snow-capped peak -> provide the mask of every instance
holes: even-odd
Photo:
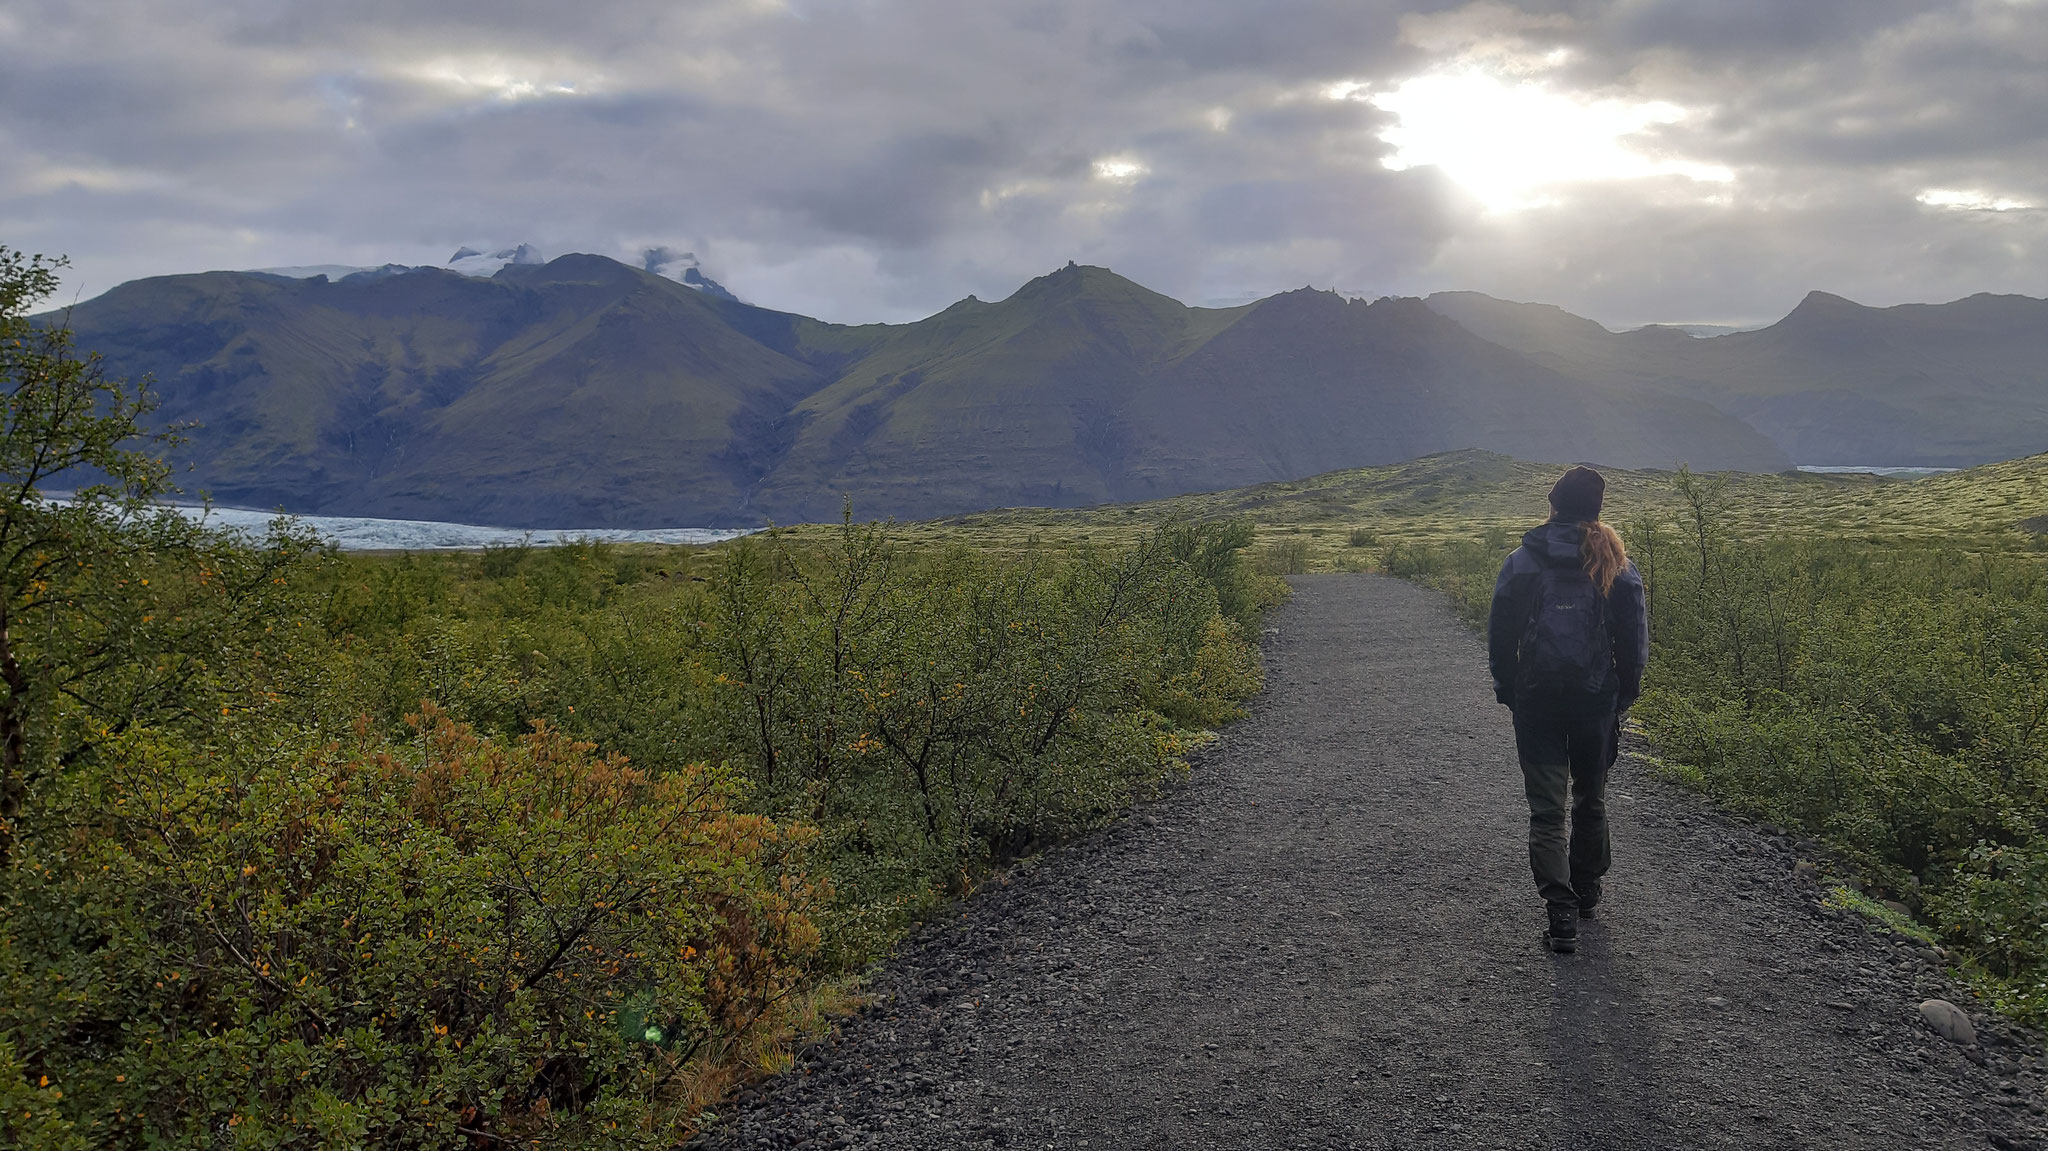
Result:
[[[737,302],[739,298],[715,281],[703,275],[696,254],[689,252],[678,252],[666,247],[651,247],[644,250],[641,257],[641,266],[647,271],[693,288],[709,296]]]
[[[514,247],[484,251],[467,246],[460,247],[447,263],[446,267],[463,275],[490,277],[507,265],[541,264],[547,262],[539,250],[528,244],[522,243]]]
[[[704,275],[696,254],[659,246],[642,249],[638,262],[643,269],[696,290],[708,296],[736,302],[744,302],[718,282]],[[540,265],[547,260],[535,246],[523,243],[513,247],[486,250],[462,245],[442,267],[466,276],[489,278],[508,265]],[[379,266],[308,265],[254,269],[261,273],[298,278],[325,276],[332,281],[368,274],[373,279],[415,270],[405,265],[387,264]]]

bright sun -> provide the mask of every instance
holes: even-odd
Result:
[[[1434,164],[1494,212],[1544,205],[1557,185],[1677,174],[1697,181],[1726,182],[1734,178],[1729,168],[1646,154],[1629,146],[1628,138],[1649,127],[1683,120],[1687,111],[1671,103],[1588,99],[1560,93],[1534,81],[1507,82],[1486,72],[1472,69],[1412,77],[1390,90],[1371,93],[1356,83],[1338,84],[1327,91],[1332,99],[1362,99],[1399,118],[1379,137],[1396,150],[1381,162],[1393,170]]]

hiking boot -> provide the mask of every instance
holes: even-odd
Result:
[[[1575,952],[1578,941],[1578,909],[1568,905],[1550,904],[1548,908],[1548,928],[1544,941],[1552,952],[1567,953]]]
[[[1577,892],[1577,907],[1580,919],[1595,919],[1595,909],[1601,899],[1602,894],[1599,882],[1595,881],[1592,885]]]

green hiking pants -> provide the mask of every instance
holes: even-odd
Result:
[[[1611,854],[1605,796],[1607,777],[1617,751],[1618,717],[1612,713],[1591,718],[1560,719],[1517,714],[1513,722],[1530,813],[1528,847],[1531,870],[1540,895],[1547,903],[1590,907],[1599,897],[1600,880],[1610,868]]]

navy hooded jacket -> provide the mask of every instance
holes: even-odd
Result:
[[[1540,571],[1547,566],[1582,566],[1582,531],[1576,523],[1551,521],[1529,531],[1501,567],[1492,602],[1488,627],[1490,668],[1498,701],[1513,708],[1520,644],[1529,621]],[[1588,718],[1627,709],[1639,697],[1648,651],[1644,585],[1632,562],[1617,577],[1605,601],[1607,626],[1613,649],[1613,667],[1600,693],[1581,700],[1546,703],[1543,713],[1558,718]]]

